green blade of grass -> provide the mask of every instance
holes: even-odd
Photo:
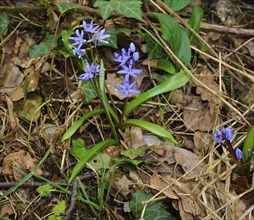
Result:
[[[170,77],[162,83],[155,87],[147,91],[140,95],[129,103],[126,110],[125,115],[126,117],[137,107],[143,103],[151,98],[160,94],[174,90],[181,87],[187,83],[190,79],[189,75],[184,71],[182,71]]]
[[[156,135],[162,138],[175,144],[179,144],[177,142],[172,135],[172,134],[165,129],[158,125],[153,123],[148,122],[143,120],[135,119],[131,119],[126,121],[119,127],[124,128],[132,126],[139,127],[140,127],[146,130],[151,132]]]
[[[107,147],[111,145],[117,145],[119,144],[118,141],[117,141],[113,139],[109,139],[102,141],[94,146],[94,147],[89,150],[82,160],[79,161],[73,169],[71,175],[71,176],[68,182],[70,184],[74,179],[82,170],[85,166],[87,162],[88,162],[93,158],[102,150]]]
[[[73,124],[70,128],[68,128],[64,134],[61,139],[61,143],[62,142],[66,140],[72,136],[84,122],[86,120],[92,117],[93,116],[102,114],[105,111],[102,109],[98,109],[94,110],[88,113],[83,116],[78,120],[74,123]]]
[[[247,162],[248,160],[251,156],[254,149],[254,125],[248,132],[246,138],[244,142],[243,151],[242,149],[243,155],[243,162]]]

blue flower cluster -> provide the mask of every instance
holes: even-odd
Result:
[[[114,53],[115,59],[115,61],[119,63],[119,67],[122,68],[116,73],[125,75],[124,76],[124,80],[123,84],[117,84],[118,89],[119,88],[118,92],[119,94],[123,94],[125,98],[130,96],[128,95],[133,94],[138,94],[141,92],[138,90],[134,89],[134,87],[136,83],[137,74],[141,73],[142,71],[143,70],[134,68],[134,66],[135,62],[139,60],[139,52],[137,52],[134,43],[131,43],[128,49],[129,50],[127,50],[123,48],[122,49],[120,53]]]
[[[89,22],[91,23],[86,23],[86,21],[83,21],[82,24],[83,30],[78,30],[78,28],[75,32],[76,35],[73,37],[68,38],[74,42],[70,45],[74,47],[73,50],[74,55],[77,55],[79,58],[86,54],[86,50],[84,48],[84,44],[93,42],[96,47],[98,43],[99,42],[107,44],[108,44],[108,41],[105,39],[111,36],[108,34],[104,34],[106,29],[98,30],[99,26],[94,26],[93,21]],[[85,39],[85,32],[89,39]]]
[[[222,143],[222,138],[223,138],[229,141],[231,140],[234,134],[233,130],[229,128],[224,128],[224,126],[221,130],[217,129],[216,130],[215,135],[214,133],[214,138],[217,143]],[[243,156],[242,152],[238,147],[235,152],[235,155],[238,160],[241,160]],[[231,147],[231,144],[230,145]]]
[[[80,58],[87,53],[84,47],[85,43],[93,43],[96,47],[99,41],[100,42],[108,44],[107,40],[105,39],[111,36],[107,34],[104,34],[105,30],[106,29],[98,30],[100,26],[94,26],[93,21],[89,22],[91,23],[86,23],[86,21],[83,21],[82,24],[83,30],[78,30],[78,28],[75,32],[76,36],[68,38],[74,42],[70,44],[73,48],[73,54],[79,57]],[[87,60],[85,60],[86,64],[86,72],[82,74],[78,77],[78,79],[83,80],[88,80],[96,77],[99,73],[100,69],[99,70],[99,65],[96,65],[92,62],[90,65]],[[87,37],[88,35],[88,39],[85,39],[85,32]]]
[[[221,130],[217,129],[216,130],[215,135],[214,133],[214,138],[217,143],[221,143],[222,141],[222,137],[223,137],[228,140],[230,141],[232,138],[234,133],[232,129],[228,128],[224,128],[224,126]]]

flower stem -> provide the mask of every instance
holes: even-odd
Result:
[[[225,138],[224,137],[225,141],[225,145],[224,145],[229,152],[232,158],[235,162],[238,168],[241,169],[242,165],[240,160],[238,160],[235,154],[234,150],[230,141]]]
[[[123,123],[125,114],[127,108],[128,102],[128,97],[126,97],[124,101],[124,105],[122,113],[120,118],[119,125],[121,125]]]

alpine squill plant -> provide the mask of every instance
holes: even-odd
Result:
[[[135,44],[131,42],[128,49],[122,48],[117,52],[114,52],[115,62],[118,63],[117,75],[123,76],[123,82],[115,85],[119,94],[124,96],[124,104],[122,109],[120,112],[115,106],[114,100],[109,91],[105,82],[105,71],[102,59],[99,65],[96,59],[99,55],[95,56],[96,52],[96,49],[100,44],[109,45],[109,39],[110,35],[105,33],[107,31],[98,25],[94,25],[93,21],[87,22],[83,20],[82,24],[69,39],[73,55],[78,57],[83,68],[83,73],[78,76],[78,79],[84,81],[90,80],[99,98],[103,108],[101,109],[96,109],[87,113],[78,120],[69,128],[65,132],[61,140],[62,142],[68,139],[77,131],[84,121],[96,115],[105,114],[110,126],[113,139],[110,138],[102,141],[97,144],[87,152],[85,156],[77,163],[72,172],[69,183],[73,181],[75,177],[79,174],[89,161],[103,149],[111,145],[119,145],[119,129],[124,129],[132,126],[142,128],[168,141],[178,144],[171,133],[167,130],[159,125],[139,119],[129,119],[129,116],[135,109],[146,101],[154,97],[181,87],[187,83],[190,78],[186,72],[182,71],[170,77],[160,84],[142,93],[136,88],[137,84],[136,80],[142,69],[137,67],[137,63],[140,59],[140,55],[136,48]],[[79,158],[81,155],[73,155]]]

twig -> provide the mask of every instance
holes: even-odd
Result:
[[[64,220],[68,220],[71,214],[71,213],[73,210],[74,209],[77,198],[77,194],[78,184],[77,178],[76,178],[73,183],[73,186],[71,199],[71,203],[67,211],[66,212]]]
[[[252,29],[248,29],[238,28],[222,26],[223,25],[212,24],[201,22],[201,29],[209,30],[219,32],[231,34],[234,34],[248,36],[254,36],[254,30]]]
[[[18,187],[22,188],[27,188],[38,187],[46,184],[44,183],[46,182],[26,182],[24,183]],[[18,184],[20,182],[11,181],[13,182],[1,182],[0,185],[0,189],[8,189]]]

